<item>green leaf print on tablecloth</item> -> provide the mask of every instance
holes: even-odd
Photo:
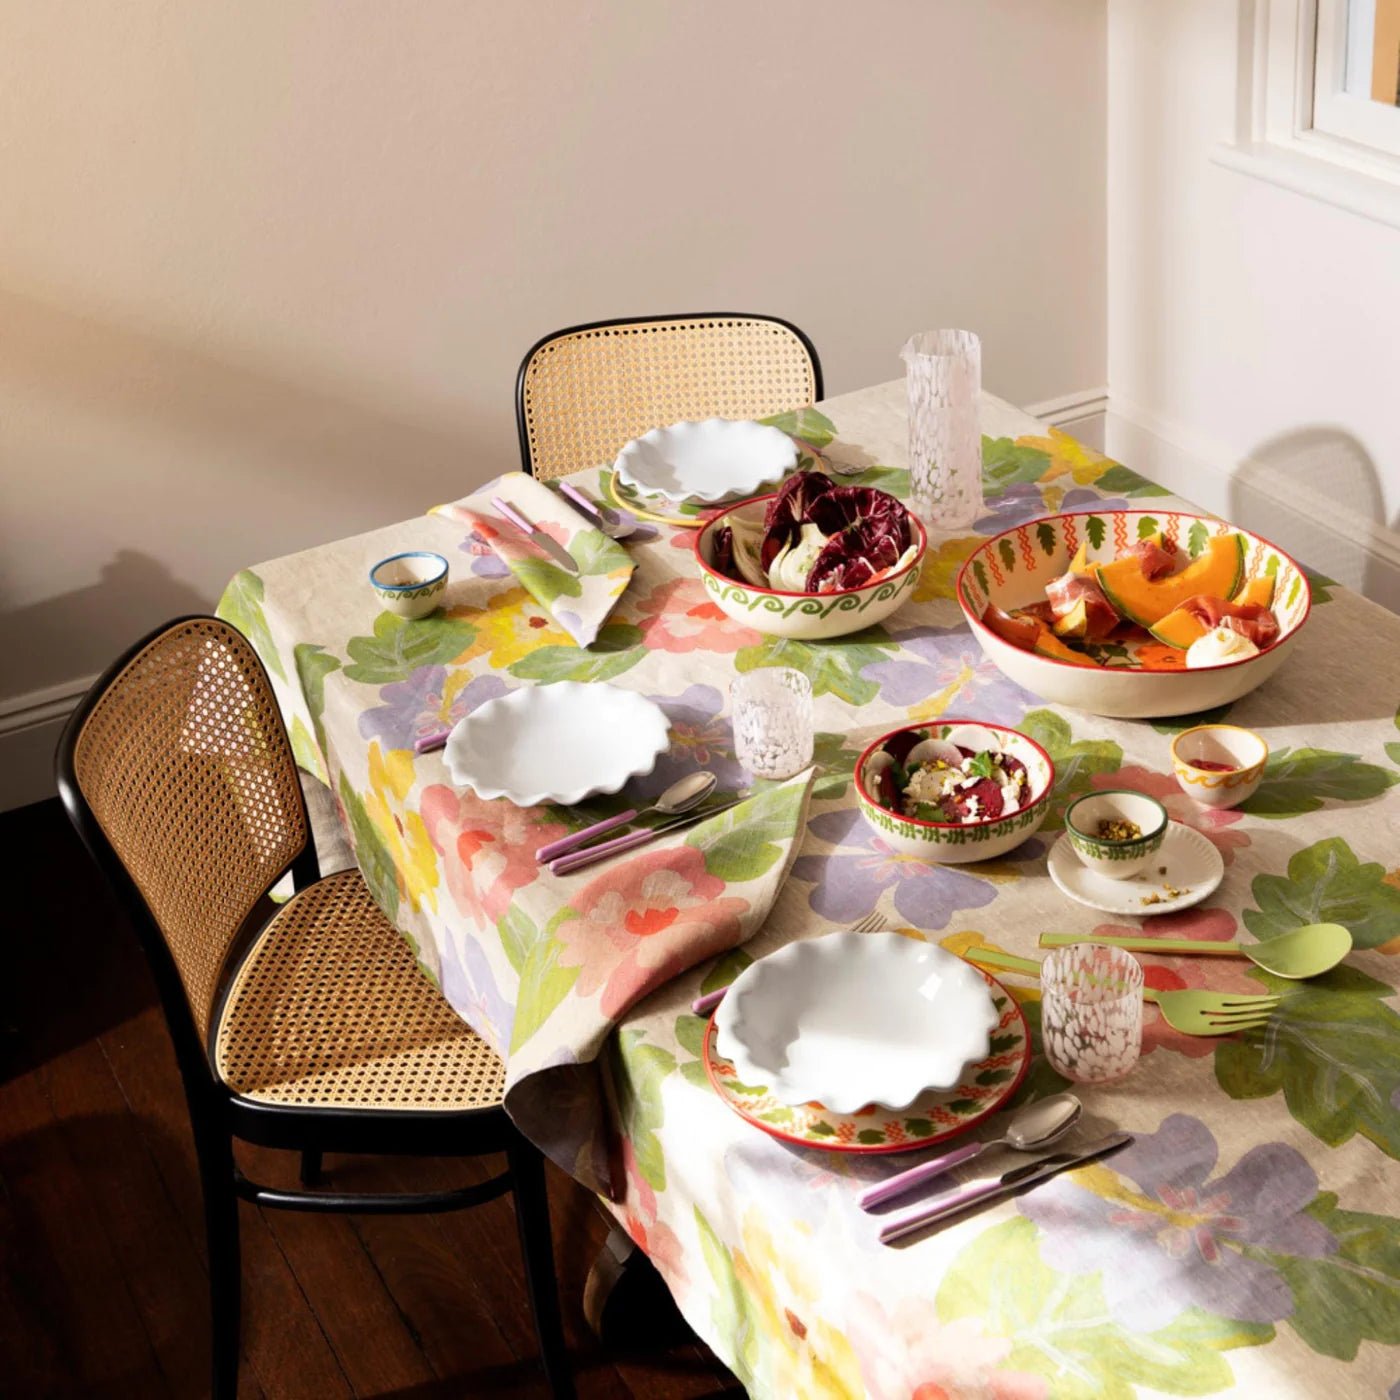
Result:
[[[907,499],[911,491],[909,470],[903,468],[876,465],[851,475],[842,474],[839,478],[840,485],[870,487],[884,491],[902,499]]]
[[[844,797],[850,784],[860,749],[846,747],[844,734],[824,732],[815,733],[813,760],[819,771],[813,785],[812,794],[814,799],[835,800]]]
[[[594,642],[586,649],[573,646],[550,645],[531,652],[508,667],[509,673],[519,678],[547,683],[567,680],[581,682],[610,680],[635,666],[646,654],[640,629],[631,624],[613,623],[603,627]]]
[[[351,660],[344,673],[348,680],[378,686],[407,680],[419,667],[448,664],[466,651],[476,637],[476,628],[468,623],[438,613],[415,621],[384,611],[375,620],[372,637],[359,636],[349,639],[346,649]]]
[[[348,823],[357,861],[371,894],[385,915],[392,921],[397,914],[400,894],[399,880],[392,856],[361,801],[342,772],[339,785],[340,798]]]
[[[1198,712],[1194,714],[1170,717],[1152,721],[1152,728],[1159,733],[1168,734],[1178,734],[1196,726],[1224,722],[1230,711],[1232,704],[1226,704],[1206,711]]]
[[[1168,496],[1169,492],[1124,465],[1113,463],[1094,482],[1096,489],[1106,496],[1151,497]]]
[[[741,649],[735,656],[736,668],[743,673],[767,666],[786,666],[805,673],[811,682],[814,696],[832,694],[852,705],[867,704],[879,694],[879,684],[861,677],[863,667],[889,659],[897,648],[883,627],[876,625],[839,640],[815,643],[781,638],[770,638],[757,645]]]
[[[705,1263],[716,1286],[710,1300],[711,1321],[717,1335],[728,1344],[724,1359],[746,1390],[751,1389],[758,1358],[757,1354],[761,1333],[759,1319],[753,1317],[729,1253],[696,1205],[694,1216]]]
[[[559,939],[557,931],[562,924],[579,916],[573,908],[566,906],[556,913],[545,928],[533,938],[519,970],[520,981],[510,1047],[513,1052],[531,1038],[549,1018],[572,989],[580,974],[581,966],[560,966],[560,956],[566,945]],[[517,932],[527,932],[522,925],[516,924]]]
[[[1400,764],[1400,742],[1389,742],[1384,745],[1387,756],[1396,764]],[[1400,729],[1400,708],[1398,706],[1394,721],[1396,729]]]
[[[516,904],[512,904],[497,921],[497,931],[508,960],[517,974],[522,972],[530,949],[537,938],[537,929],[530,917]]]
[[[1122,765],[1122,748],[1114,741],[1105,739],[1075,741],[1067,721],[1051,709],[1038,709],[1028,713],[1019,727],[1048,751],[1056,769],[1055,794],[1043,829],[1052,830],[1062,827],[1064,810],[1070,801],[1091,789],[1095,775],[1116,772]]]
[[[325,651],[319,644],[301,643],[295,646],[293,656],[299,682],[311,720],[316,741],[323,754],[326,748],[323,719],[325,706],[324,690],[326,678],[341,667],[339,659]]]
[[[1339,1246],[1334,1253],[1315,1258],[1273,1254],[1250,1247],[1245,1253],[1264,1257],[1280,1271],[1293,1294],[1294,1309],[1286,1321],[1313,1351],[1347,1361],[1354,1360],[1361,1342],[1370,1340],[1389,1345],[1400,1344],[1400,1221],[1388,1217],[1338,1209],[1336,1194],[1324,1191],[1305,1210],[1334,1236]]]
[[[1042,1261],[1037,1244],[1038,1229],[1031,1221],[1017,1218],[987,1229],[958,1254],[941,1281],[936,1297],[938,1316],[945,1322],[973,1319],[991,1336],[1009,1339],[1013,1349],[997,1364],[1008,1372],[1028,1372],[1046,1378],[1056,1400],[1134,1400],[1137,1384],[1171,1395],[1206,1395],[1232,1385],[1235,1376],[1223,1351],[1268,1341],[1274,1328],[1219,1318],[1191,1307],[1165,1327],[1148,1334],[1135,1333],[1113,1319],[1105,1302],[1099,1273],[1076,1276],[1055,1273]]]
[[[1307,983],[1288,982],[1253,968],[1250,974],[1284,999],[1266,1027],[1221,1044],[1216,1050],[1214,1064],[1218,1084],[1234,1099],[1258,1099],[1282,1092],[1291,1115],[1324,1143],[1336,1148],[1360,1133],[1393,1158],[1400,1158],[1400,1016],[1383,1001],[1394,989],[1346,965]]]
[[[658,1133],[664,1123],[664,1101],[661,1082],[677,1068],[673,1053],[659,1046],[644,1043],[645,1032],[635,1029],[621,1029],[616,1038],[612,1080],[616,1091],[618,1120],[623,1137],[630,1142],[639,1172],[655,1191],[664,1191],[666,1186],[665,1159]]]
[[[1361,760],[1360,755],[1309,748],[1283,748],[1270,754],[1259,791],[1239,808],[1250,815],[1273,818],[1286,818],[1319,810],[1328,802],[1362,801],[1374,798],[1400,781],[1400,775]]]
[[[236,574],[225,589],[216,610],[216,615],[236,628],[246,637],[266,667],[280,679],[286,679],[281,659],[270,633],[263,610],[264,586],[262,579],[252,570],[245,569]]]
[[[1009,438],[991,438],[983,436],[983,485],[986,496],[998,495],[1014,485],[1037,483],[1052,464],[1047,453],[1037,448],[1021,446]]]
[[[548,607],[561,596],[580,597],[582,593],[582,586],[578,576],[549,560],[524,557],[512,561],[511,570],[519,581],[542,606]]]
[[[1289,861],[1286,876],[1263,874],[1256,876],[1251,887],[1258,908],[1243,911],[1245,925],[1258,939],[1270,939],[1306,923],[1331,922],[1347,926],[1358,948],[1375,948],[1395,938],[1400,931],[1400,890],[1385,881],[1386,869],[1378,863],[1360,863],[1346,842],[1333,836],[1295,853]]]
[[[686,838],[686,843],[702,852],[708,873],[728,883],[740,883],[756,879],[765,874],[783,854],[782,843],[792,837],[806,797],[806,785],[800,782],[791,781],[772,788],[696,827]]]
[[[819,450],[825,448],[834,438],[837,432],[834,423],[816,408],[810,406],[773,415],[757,420],[762,424],[773,426]]]

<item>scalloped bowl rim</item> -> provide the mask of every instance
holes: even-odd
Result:
[[[986,1058],[999,1017],[989,984],[977,969],[939,945],[886,930],[866,933],[838,930],[813,938],[796,940],[750,964],[732,984],[716,1012],[717,1048],[743,1082],[765,1084],[774,1097],[789,1103],[819,1102],[833,1112],[851,1113],[873,1102],[894,1110],[906,1108],[927,1091],[943,1092],[957,1087],[968,1065]],[[820,995],[823,986],[850,986],[851,973],[840,979],[821,976],[832,959],[859,959],[885,999],[894,990],[910,992],[918,985],[907,976],[879,975],[881,963],[916,961],[939,968],[945,981],[939,995],[966,998],[967,1009],[961,1043],[951,1043],[949,1016],[932,1012],[933,1002],[923,1003],[922,1028],[944,1036],[945,1044],[891,1043],[879,1059],[879,1077],[841,1085],[839,1067],[812,1068],[809,1076],[790,1074],[755,1059],[740,1031],[744,1006],[769,982],[777,992],[776,1007],[793,1009],[792,974],[804,963],[815,963],[816,971],[799,990]],[[888,1031],[893,1021],[872,999],[871,1014],[878,1030]],[[756,1023],[773,1026],[772,1009]],[[792,1018],[789,1042],[796,1037],[797,1021]],[[779,990],[786,981],[788,996]]]
[[[483,799],[505,798],[517,806],[529,807],[547,803],[571,806],[590,796],[615,793],[633,778],[652,773],[660,756],[669,749],[670,723],[661,707],[643,695],[602,681],[592,682],[558,681],[546,684],[521,687],[485,702],[455,724],[449,734],[444,756],[453,785],[470,789]],[[491,717],[498,708],[517,708],[532,702],[526,698],[544,691],[588,691],[593,699],[602,690],[627,699],[618,702],[634,708],[634,723],[650,723],[654,714],[659,731],[648,754],[639,746],[636,758],[628,769],[617,776],[562,791],[548,789],[535,792],[522,792],[514,786],[481,785],[458,767],[456,757],[472,722]]]
[[[949,718],[941,716],[934,720],[911,723],[890,731],[874,741],[862,752],[855,764],[854,777],[858,797],[873,808],[897,821],[914,827],[944,831],[969,830],[1010,820],[1047,802],[1052,796],[1056,778],[1056,768],[1048,751],[1034,739],[1014,727],[980,719]],[[864,781],[865,764],[885,742],[899,734],[916,729],[929,729],[960,724],[975,725],[1013,735],[1032,746],[1045,762],[1049,776],[1042,791],[1033,800],[1012,812],[965,823],[934,822],[926,819],[908,817],[885,806],[867,791]]]
[[[764,424],[752,419],[728,419],[717,416],[699,420],[684,420],[651,429],[626,443],[619,451],[613,463],[613,470],[619,479],[646,499],[658,499],[675,504],[720,502],[741,492],[750,492],[781,479],[795,467],[801,455],[793,437],[770,424]],[[655,444],[678,429],[712,427],[716,425],[743,430],[755,429],[764,434],[776,434],[784,439],[792,449],[791,459],[768,469],[747,485],[732,486],[719,490],[697,490],[678,497],[638,482],[629,469],[631,460],[639,454],[640,444]]]
[[[756,585],[724,575],[706,561],[701,551],[701,545],[711,529],[726,516],[739,509],[773,500],[777,493],[768,493],[732,503],[710,515],[695,533],[691,543],[696,562],[702,571],[723,585],[759,596],[771,596],[781,598],[804,598],[837,599],[850,596],[859,596],[873,589],[877,589],[921,565],[928,547],[928,536],[924,526],[912,510],[906,509],[911,524],[917,532],[918,544],[914,558],[900,568],[855,588],[816,593],[775,589]]]
[[[1092,515],[1159,516],[1164,513],[1173,515],[1183,522],[1227,525],[1230,532],[1243,534],[1276,553],[1295,570],[1304,590],[1305,606],[1299,619],[1253,656],[1207,666],[1176,670],[1155,670],[1142,667],[1104,667],[1099,669],[1109,674],[1126,676],[1181,679],[1202,676],[1259,662],[1296,638],[1310,618],[1313,605],[1311,583],[1304,569],[1289,553],[1258,533],[1215,516],[1184,511],[1142,510],[1090,510],[1055,512],[1026,521],[984,539],[968,556],[958,570],[955,586],[955,597],[964,617],[980,640],[983,633],[1031,658],[1036,662],[1079,672],[1089,670],[1082,665],[1057,659],[1015,645],[991,630],[969,607],[964,592],[964,580],[974,563],[1002,541],[1014,537],[1019,531],[1043,522],[1085,518]]]

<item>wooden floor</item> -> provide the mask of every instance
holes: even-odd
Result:
[[[206,1278],[198,1180],[175,1061],[137,943],[112,905],[54,801],[0,816],[0,845],[7,874],[4,975],[0,977],[0,1394],[29,1396],[199,1396],[207,1393]],[[441,1217],[356,1218],[242,1210],[244,1311],[241,1395],[325,1400],[350,1395],[426,1400],[450,1396],[542,1397],[510,1203],[506,1199]],[[563,1305],[580,1396],[605,1400],[742,1396],[729,1374],[697,1343],[641,1358],[604,1357],[585,1331],[580,1302],[584,1278],[607,1230],[590,1196],[552,1170],[553,1223]],[[491,1175],[498,1163],[362,1161],[329,1157],[330,1181],[354,1189],[416,1181],[437,1185]],[[293,1183],[296,1164],[285,1154],[243,1149],[244,1168],[265,1180]]]

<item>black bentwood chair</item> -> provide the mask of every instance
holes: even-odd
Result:
[[[236,1396],[240,1329],[239,1198],[267,1208],[374,1213],[434,1212],[476,1205],[511,1190],[543,1363],[554,1397],[574,1396],[561,1330],[542,1157],[514,1128],[502,1107],[504,1065],[421,973],[404,938],[380,913],[356,868],[321,879],[293,757],[266,672],[242,634],[215,617],[187,617],[162,627],[123,655],[83,700],[62,734],[56,761],[59,792],[70,819],[132,919],[154,974],[185,1087],[200,1170],[208,1238],[215,1398]],[[303,1186],[318,1179],[323,1152],[460,1156],[504,1152],[507,1170],[491,1180],[452,1191],[416,1194],[350,1194],[265,1187],[246,1178],[235,1163],[233,1140],[301,1152]],[[297,893],[280,906],[268,898],[271,887],[290,869]]]
[[[821,363],[812,342],[798,327],[777,318],[739,313],[701,313],[592,322],[558,331],[535,343],[523,360],[517,377],[517,423],[524,471],[546,481],[582,469],[611,463],[625,443],[656,427],[680,421],[709,418],[755,419],[811,405],[823,396]]]

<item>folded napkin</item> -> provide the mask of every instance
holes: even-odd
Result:
[[[506,1106],[516,1124],[552,1158],[595,1189],[610,1195],[617,1187],[610,1159],[608,1112],[598,1062],[615,1029],[623,1025],[632,1007],[688,970],[747,941],[762,927],[780,894],[804,833],[813,768],[697,825],[572,875],[542,878],[513,892],[512,933],[528,927],[532,935],[517,956],[519,975],[507,1061]],[[678,1010],[684,1012],[694,991],[688,986],[673,989]],[[624,1112],[619,1126],[626,1137],[636,1130]]]
[[[435,507],[432,512],[468,525],[496,554],[530,594],[580,646],[590,646],[628,583],[634,566],[626,550],[545,485],[522,472],[506,473],[471,495],[453,503]],[[519,511],[534,526],[562,546],[578,566],[578,575],[571,573],[501,515],[491,500],[498,496]]]

